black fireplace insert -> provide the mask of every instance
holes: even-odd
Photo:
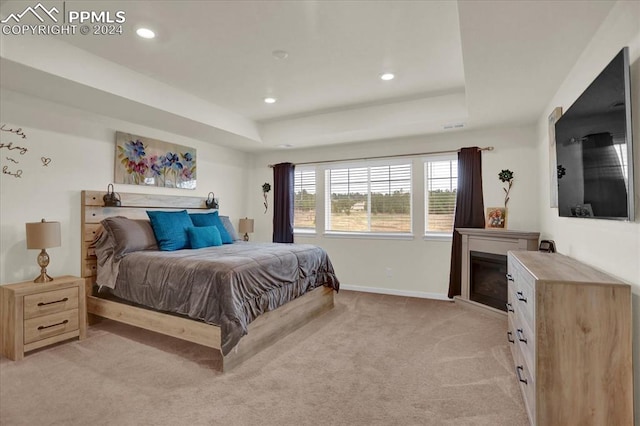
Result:
[[[473,251],[470,251],[470,300],[487,305],[506,312],[507,292],[507,256],[503,255]]]

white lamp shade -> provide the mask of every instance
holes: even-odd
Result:
[[[26,223],[26,233],[27,249],[44,249],[53,247],[57,247],[61,245],[61,230],[59,222],[46,222],[43,218],[42,221],[33,223]]]
[[[240,219],[239,222],[239,232],[242,234],[253,233],[254,231],[254,221],[255,220],[246,218],[244,219]]]

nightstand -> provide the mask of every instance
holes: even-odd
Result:
[[[62,341],[77,337],[81,340],[86,337],[86,307],[84,279],[72,276],[64,276],[45,283],[35,283],[31,281],[0,286],[0,299],[2,335],[0,341],[0,349],[3,355],[12,360],[20,360],[24,358],[24,353]]]

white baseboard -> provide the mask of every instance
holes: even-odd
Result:
[[[400,290],[374,287],[368,287],[353,285],[344,285],[340,284],[340,289],[351,291],[355,291],[400,296],[422,298],[440,300],[449,301],[453,302],[453,300],[448,298],[446,294],[424,292]]]

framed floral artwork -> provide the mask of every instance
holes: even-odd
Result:
[[[485,228],[498,229],[506,229],[507,225],[507,209],[503,207],[491,207],[486,209],[487,213],[486,218],[486,224]]]
[[[196,149],[180,145],[121,132],[116,133],[115,183],[174,188],[196,189]]]

